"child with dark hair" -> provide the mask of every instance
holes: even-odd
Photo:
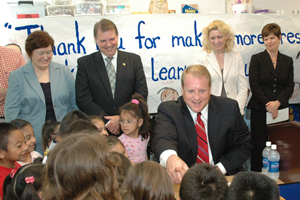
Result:
[[[93,124],[98,128],[101,133],[102,134],[106,136],[108,136],[108,133],[106,129],[105,124],[101,117],[96,115],[91,115],[88,117],[90,117]]]
[[[60,122],[57,122],[49,120],[43,125],[42,130],[42,147],[44,152],[44,156],[48,156],[47,155],[49,152],[50,145],[53,140],[55,140],[59,130],[60,124]]]
[[[181,200],[225,200],[227,197],[228,187],[226,178],[218,168],[218,167],[205,163],[198,164],[191,167],[184,175],[180,187],[179,195]]]
[[[28,147],[28,153],[26,157],[21,160],[18,161],[18,163],[22,166],[29,163],[33,163],[35,159],[42,156],[39,152],[35,151],[34,151],[36,143],[36,139],[35,137],[33,128],[29,122],[25,120],[19,119],[14,119],[16,120],[12,120],[11,123],[19,127],[22,132],[23,132],[25,139],[25,143]]]
[[[280,195],[279,188],[277,184],[274,180],[267,176],[266,175],[251,171],[244,171],[246,172],[241,172],[235,175],[231,183],[229,191],[228,199],[231,200],[278,200],[280,199]]]
[[[115,169],[116,163],[108,151],[108,146],[103,135],[99,134],[94,134],[78,133],[69,136],[57,144],[57,145],[51,152],[45,167],[45,175],[42,192],[43,199],[47,200],[54,199],[60,200],[61,199],[69,200],[74,199],[82,199],[113,200],[120,200],[120,197],[118,183],[116,178]]]
[[[23,166],[16,171],[17,172],[7,176],[4,183],[4,194],[5,200],[17,200],[15,199],[22,200],[40,200],[40,194],[42,186],[43,180],[43,173],[44,165],[42,164],[32,163],[34,164],[28,164]]]
[[[141,95],[136,93],[132,96],[132,100],[120,108],[120,123],[123,134],[119,138],[125,147],[128,157],[132,162],[137,163],[142,162],[148,160],[147,153],[147,149],[150,138],[151,126],[150,117],[148,111],[148,106],[147,104]]]
[[[126,175],[123,183],[121,188],[123,200],[174,200],[174,192],[173,185],[171,181],[169,176],[166,171],[161,165],[156,162],[150,161],[145,161],[134,165],[130,167]]]
[[[106,139],[107,142],[109,146],[109,151],[112,152],[116,152],[122,154],[126,157],[128,158],[128,156],[124,146],[122,142],[115,136],[108,136]]]
[[[16,161],[24,159],[27,156],[28,152],[28,147],[25,143],[24,135],[23,134],[21,130],[16,126],[10,123],[0,123],[0,198],[3,199],[3,183],[6,176],[14,172],[21,167]]]
[[[118,183],[120,188],[121,188],[123,182],[125,177],[128,170],[132,165],[131,161],[125,156],[122,154],[115,152],[111,152],[111,156],[114,161],[116,162],[115,167],[115,172]]]

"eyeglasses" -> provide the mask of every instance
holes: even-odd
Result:
[[[136,123],[138,121],[127,121],[121,120],[118,122],[122,125],[125,125],[130,126]]]

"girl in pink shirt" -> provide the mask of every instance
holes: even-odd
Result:
[[[137,163],[148,160],[147,153],[147,148],[150,137],[151,126],[150,117],[148,112],[148,108],[147,104],[143,98],[140,94],[135,94],[132,96],[132,100],[120,108],[120,123],[123,134],[119,138],[125,147],[128,157],[132,162]]]

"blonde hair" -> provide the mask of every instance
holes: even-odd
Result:
[[[134,165],[130,167],[127,173],[124,181],[121,188],[123,195],[122,193],[123,200],[142,200],[140,199],[147,200],[174,200],[174,193],[173,186],[169,177],[165,169],[159,164],[155,162],[149,161],[145,161]]]
[[[214,20],[214,21],[210,23],[207,27],[204,27],[202,31],[203,39],[203,50],[204,50],[209,53],[213,50],[210,44],[209,39],[209,35],[212,30],[218,30],[224,35],[228,34],[228,39],[226,40],[225,49],[226,52],[229,52],[233,50],[235,44],[234,43],[234,38],[235,36],[232,30],[231,31],[231,27],[224,22],[220,20]]]
[[[186,75],[189,74],[193,74],[191,75],[195,76],[199,78],[201,77],[205,77],[207,78],[209,87],[211,87],[211,76],[209,72],[205,66],[201,65],[192,65],[188,67],[183,71],[181,78],[181,86],[184,87],[184,83]]]
[[[45,178],[42,191],[43,191],[43,199],[47,200],[62,199],[81,199],[90,200],[94,199],[103,200],[105,199],[116,200],[120,199],[118,183],[116,178],[114,166],[115,162],[108,151],[108,145],[105,140],[104,136],[98,134],[88,135],[90,134],[79,133],[65,138],[62,142],[58,143],[56,147],[52,150],[47,161],[45,171]]]

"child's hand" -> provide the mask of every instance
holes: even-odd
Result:
[[[105,116],[104,118],[108,120],[110,120],[110,121],[106,126],[106,127],[111,133],[115,135],[119,135],[120,133],[120,123],[119,125],[120,116],[118,115],[114,115],[116,116]]]

